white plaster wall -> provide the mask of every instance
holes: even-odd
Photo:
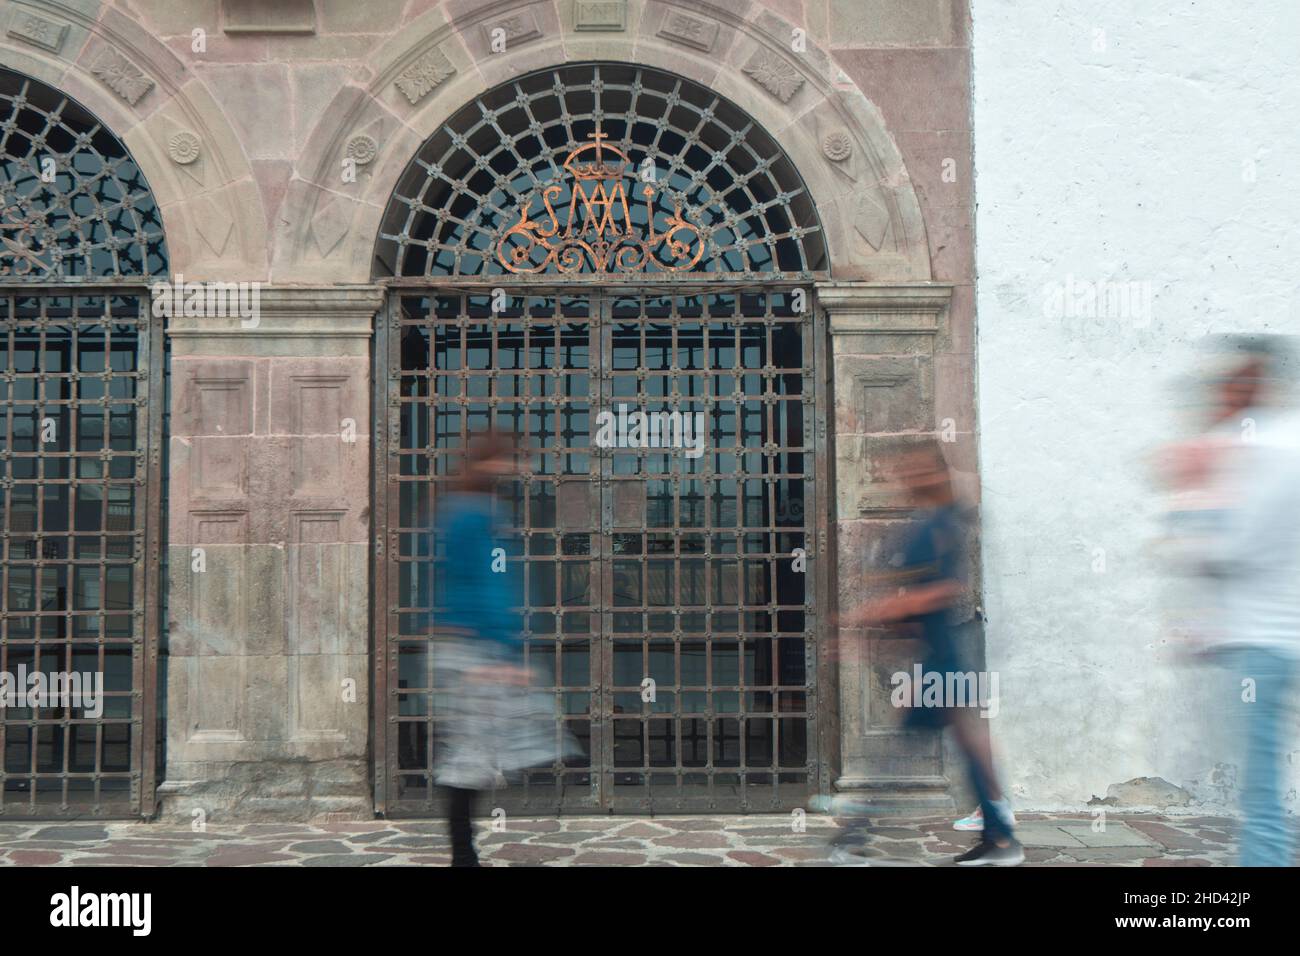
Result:
[[[1022,808],[1077,807],[1134,777],[1160,777],[1206,801],[1231,799],[1232,753],[1217,736],[1206,702],[1210,672],[1174,664],[1161,628],[1162,574],[1147,552],[1158,510],[1143,456],[1178,433],[1173,379],[1192,365],[1194,342],[1209,331],[1300,331],[1300,2],[1279,0],[972,0],[976,193],[978,376],[988,666],[1001,674],[1002,709],[993,726],[1014,802]],[[1149,282],[1151,311],[1084,319],[1049,315],[1046,287],[1063,288],[1069,279]],[[1286,778],[1293,811],[1300,773],[1300,733],[1295,733]],[[1094,570],[1098,549],[1104,549],[1104,570]]]

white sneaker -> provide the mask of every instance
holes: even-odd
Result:
[[[954,822],[954,830],[961,831],[982,832],[984,828],[984,821],[982,813],[982,808],[977,806],[971,814]],[[1013,811],[1008,807],[1007,812],[1010,826],[1014,827],[1016,822]]]
[[[984,825],[981,807],[977,806],[972,813],[954,822],[953,828],[958,831],[965,831],[982,832]]]

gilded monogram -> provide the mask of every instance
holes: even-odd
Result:
[[[704,253],[704,241],[698,228],[682,216],[682,197],[665,189],[674,210],[662,220],[662,228],[657,228],[655,196],[659,186],[654,179],[633,179],[632,196],[628,190],[630,159],[623,151],[606,142],[606,135],[598,131],[589,137],[593,142],[573,149],[562,166],[572,179],[567,207],[555,205],[566,189],[563,182],[552,182],[541,189],[542,212],[536,220],[529,215],[536,197],[531,197],[521,210],[518,222],[504,232],[497,244],[497,257],[502,266],[511,273],[538,273],[552,267],[563,274],[586,271],[627,273],[648,270],[687,271],[696,265]],[[645,210],[643,229],[634,222],[638,191]]]

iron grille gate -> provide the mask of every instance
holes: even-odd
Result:
[[[157,641],[160,546],[160,466],[162,423],[162,389],[162,325],[151,320],[149,294],[143,286],[0,288],[0,501],[3,523],[0,557],[0,673],[8,674],[19,692],[33,688],[17,678],[42,672],[51,691],[55,674],[102,674],[102,704],[97,708],[88,700],[24,700],[0,713],[0,819],[16,816],[135,816],[152,812],[155,773]]]
[[[584,755],[535,770],[493,797],[493,804],[518,811],[781,810],[801,805],[818,782],[819,758],[815,614],[825,575],[814,574],[826,540],[825,506],[818,501],[826,444],[813,438],[824,399],[823,377],[812,372],[825,359],[809,291],[788,285],[742,286],[715,283],[707,287],[540,287],[494,302],[490,287],[394,287],[377,336],[376,427],[376,809],[394,815],[427,815],[440,805],[432,780],[444,695],[455,692],[439,681],[437,644],[422,630],[439,603],[430,529],[439,491],[468,435],[494,425],[522,436],[529,451],[523,474],[502,497],[502,516],[515,532],[507,560],[523,565],[527,660],[554,691],[556,722],[580,739]],[[617,414],[624,411],[701,413],[705,423],[703,454],[693,459],[679,449],[597,446],[601,412]]]

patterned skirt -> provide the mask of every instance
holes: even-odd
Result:
[[[438,744],[435,754],[434,779],[439,785],[483,791],[510,781],[511,775],[529,768],[551,766],[581,752],[579,744],[558,718],[555,693],[540,689],[535,675],[527,687],[502,680],[502,671],[513,665],[488,641],[467,637],[436,639],[434,653],[440,704],[435,716],[438,729]]]

